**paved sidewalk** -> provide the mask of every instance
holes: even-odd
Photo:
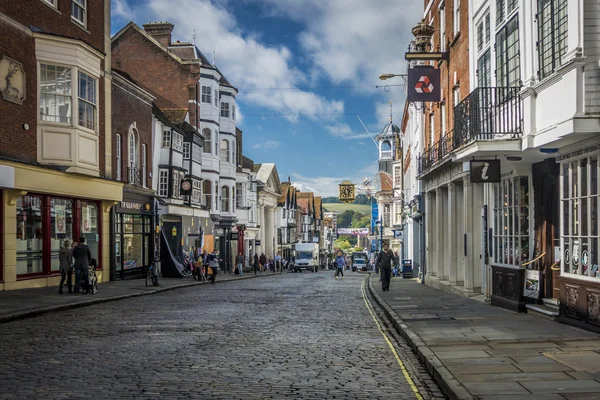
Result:
[[[395,326],[426,365],[446,395],[453,399],[483,399],[488,400],[513,399],[600,399],[600,335],[522,313],[516,313],[432,288],[421,284],[416,280],[392,279],[389,292],[382,292],[378,275],[372,274],[369,289]]]
[[[35,316],[50,312],[73,308],[82,307],[103,302],[112,301],[151,294],[186,287],[208,284],[207,282],[200,282],[188,277],[179,279],[171,278],[160,278],[158,287],[149,286],[145,287],[145,279],[138,279],[112,282],[99,284],[97,294],[81,295],[66,294],[66,287],[63,295],[58,294],[58,287],[50,287],[14,290],[0,291],[0,324],[16,320]],[[235,280],[255,278],[254,273],[245,273],[242,277],[232,274],[219,273],[216,283]],[[262,272],[255,277],[280,275],[278,273],[270,273]]]

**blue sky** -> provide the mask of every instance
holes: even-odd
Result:
[[[360,117],[372,134],[378,134],[389,119],[389,101],[393,101],[394,121],[400,123],[404,98],[402,86],[390,86],[386,93],[384,84],[401,85],[401,78],[384,82],[377,80],[382,72],[405,73],[404,53],[412,37],[410,30],[422,16],[423,2],[411,0],[112,0],[112,34],[132,20],[140,25],[152,21],[168,21],[174,24],[173,40],[192,41],[193,30],[197,32],[196,45],[210,58],[215,52],[217,65],[233,85],[239,88],[238,103],[238,124],[244,133],[244,154],[257,162],[275,162],[282,180],[290,176],[293,182],[303,190],[310,190],[325,196],[337,194],[337,185],[341,180],[350,179],[358,183],[376,172],[377,149],[356,116]]]

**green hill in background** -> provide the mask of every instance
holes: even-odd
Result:
[[[323,203],[323,209],[327,211],[334,212],[342,213],[346,211],[350,210],[370,216],[371,212],[371,206],[367,204],[355,204],[333,203]]]

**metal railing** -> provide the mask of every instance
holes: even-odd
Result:
[[[141,169],[129,167],[128,170],[128,182],[129,184],[138,185],[142,186],[142,173]]]
[[[454,128],[453,149],[457,149],[473,141],[478,140],[516,139],[522,137],[522,124],[523,120],[522,101],[519,87],[481,87],[476,89],[454,108]]]
[[[391,159],[393,158],[393,154],[392,150],[384,150],[382,151],[381,152],[381,159]]]
[[[443,135],[441,139],[425,150],[422,156],[417,156],[418,162],[418,173],[420,174],[425,171],[442,161],[449,156],[453,149],[452,144],[453,132],[450,132]]]

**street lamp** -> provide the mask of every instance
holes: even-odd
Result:
[[[390,79],[396,77],[401,77],[406,80],[407,74],[397,74],[387,73],[385,74],[380,74],[379,79],[381,80],[385,80]]]

